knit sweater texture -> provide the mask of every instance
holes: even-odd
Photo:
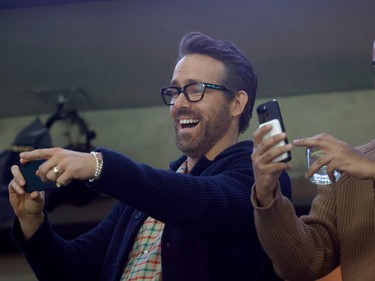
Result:
[[[327,274],[341,264],[342,279],[346,281],[360,281],[375,280],[375,191],[374,180],[360,180],[346,174],[343,174],[338,182],[332,185],[322,186],[317,186],[317,194],[312,203],[311,209],[309,214],[298,219],[290,201],[277,190],[276,198],[271,205],[263,208],[257,206],[255,190],[253,186],[252,201],[255,210],[255,221],[260,240],[264,248],[274,263],[275,269],[285,280],[315,280]],[[369,143],[356,148],[372,158],[375,158],[375,139]]]
[[[143,164],[138,164],[127,157],[116,152],[105,149],[99,149],[103,155],[104,165],[100,179],[91,186],[94,190],[104,193],[115,198],[119,201],[104,221],[90,231],[70,241],[66,241],[54,233],[47,219],[29,241],[23,241],[18,220],[16,220],[13,229],[13,237],[19,247],[23,252],[39,280],[44,281],[120,280],[129,253],[132,247],[135,236],[147,216],[151,216],[165,224],[161,243],[162,267],[162,277],[164,281],[235,280],[279,280],[274,274],[270,261],[261,247],[256,234],[253,217],[253,209],[249,200],[251,187],[254,181],[251,162],[252,142],[247,141],[236,144],[225,150],[212,161],[202,156],[188,175],[176,173],[176,169],[186,160],[185,156],[171,163],[170,170],[155,169]],[[281,179],[283,190],[287,196],[291,195],[289,176],[283,174]]]

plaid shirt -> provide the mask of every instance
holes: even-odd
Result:
[[[125,269],[120,281],[136,281],[140,280],[161,281],[162,279],[161,264],[161,239],[164,227],[164,223],[156,220],[148,216],[138,233],[126,264]],[[187,162],[184,162],[176,172],[179,173],[186,173]]]

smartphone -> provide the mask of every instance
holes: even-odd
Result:
[[[39,191],[53,189],[57,188],[54,182],[43,182],[36,174],[36,172],[40,165],[44,163],[47,160],[34,160],[21,165],[20,169],[23,176],[26,182],[25,189],[26,192],[30,193],[34,191]]]
[[[261,127],[271,123],[273,129],[267,133],[264,137],[264,139],[281,133],[286,131],[284,126],[280,109],[278,102],[275,99],[259,105],[258,105],[256,109],[260,125],[258,126]],[[291,151],[283,153],[274,159],[273,158],[273,162],[286,162],[292,159]],[[276,146],[282,146],[287,144],[289,140],[285,139],[277,144]]]

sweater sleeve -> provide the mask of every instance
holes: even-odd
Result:
[[[168,170],[156,169],[144,164],[138,164],[124,155],[101,148],[104,164],[100,179],[91,188],[111,196],[161,221],[175,226],[193,230],[198,229],[205,232],[226,231],[248,231],[252,226],[246,222],[253,220],[253,212],[251,204],[249,204],[250,190],[254,180],[249,150],[237,153],[229,154],[221,159],[215,160],[209,163],[197,163],[194,169],[199,172],[192,174],[181,174]]]
[[[315,280],[327,274],[339,265],[339,248],[337,232],[335,225],[335,188],[324,186],[318,186],[318,193],[313,202],[311,210],[308,216],[297,217],[292,203],[280,193],[280,188],[277,189],[275,199],[271,205],[266,207],[258,207],[256,199],[255,189],[253,186],[251,199],[255,212],[255,220],[256,228],[261,244],[273,262],[275,270],[279,275],[287,280]]]
[[[25,241],[23,237],[19,222],[16,218],[12,230],[12,236],[15,243],[20,249],[33,270],[39,281],[47,281],[54,280],[58,281],[69,280],[73,281],[90,280],[99,280],[104,256],[109,244],[114,227],[118,219],[120,209],[117,206],[108,217],[91,231],[72,240],[65,240],[54,233],[46,215],[45,220],[39,229],[29,240]]]

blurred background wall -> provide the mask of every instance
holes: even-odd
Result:
[[[276,97],[279,101],[289,140],[301,137],[311,136],[323,132],[330,133],[354,146],[365,143],[374,138],[374,128],[375,112],[373,108],[375,104],[375,90],[364,90],[333,93],[323,93],[299,96]],[[122,109],[81,111],[80,115],[85,119],[91,129],[96,131],[97,136],[93,141],[94,146],[104,146],[125,153],[136,161],[145,163],[158,168],[167,168],[170,161],[178,157],[180,153],[175,146],[174,130],[170,119],[168,106],[162,106]],[[315,187],[304,179],[305,165],[304,149],[297,148],[293,150],[292,168],[289,172],[293,181],[293,187],[294,201],[296,205],[308,205],[315,193]],[[38,115],[27,115],[18,117],[0,118],[0,147],[8,147],[12,142],[16,134],[33,120]],[[65,128],[57,125],[51,129],[54,146],[66,146],[69,142],[64,134]],[[240,137],[244,140],[252,138],[252,134],[259,125],[255,115],[252,119],[250,128]],[[256,105],[268,100],[259,96]],[[39,115],[42,121],[46,120],[50,115]]]
[[[375,102],[374,73],[371,67],[371,50],[375,37],[375,0],[331,0],[327,1],[301,0],[172,0],[0,0],[0,151],[9,148],[17,134],[38,116],[45,123],[56,111],[56,105],[63,100],[72,106],[96,134],[91,145],[103,146],[125,153],[136,161],[160,168],[167,168],[169,162],[181,154],[175,147],[174,134],[167,107],[162,104],[158,90],[169,83],[177,54],[178,41],[188,31],[200,31],[210,36],[232,41],[249,56],[254,65],[259,81],[257,104],[275,98],[279,100],[289,140],[325,132],[332,134],[354,146],[367,142],[374,137],[374,108]],[[89,222],[89,228],[106,215],[113,202],[104,200],[80,207],[65,205],[51,212],[50,217],[54,225],[75,234],[85,230],[82,225]],[[292,168],[289,172],[293,185],[293,203],[306,211],[317,189],[304,178],[305,168],[304,149],[293,149]],[[15,281],[36,280],[22,256],[6,250],[0,261],[0,280]],[[66,122],[56,122],[50,130],[55,147],[85,142],[78,128]],[[0,230],[0,249],[6,249],[10,242],[2,243],[1,235],[9,236],[10,219]],[[250,139],[259,122],[254,115],[249,128],[240,139]],[[7,202],[6,193],[2,193],[0,202]],[[2,213],[7,205],[2,203],[0,207]]]
[[[176,60],[179,40],[186,32],[199,31],[212,37],[232,41],[247,54],[254,66],[259,82],[256,105],[271,99],[278,99],[282,110],[285,125],[290,139],[327,132],[353,145],[359,145],[373,138],[374,73],[371,64],[371,50],[375,37],[375,0],[333,0],[327,1],[305,0],[266,1],[258,0],[156,0],[2,0],[0,6],[0,151],[9,148],[17,134],[38,116],[45,123],[56,113],[58,105],[67,105],[79,115],[96,134],[91,143],[95,146],[104,146],[127,154],[136,161],[160,168],[167,168],[169,162],[179,156],[174,140],[174,134],[167,107],[162,104],[159,89],[169,83]],[[292,168],[289,172],[293,181],[293,200],[296,206],[308,207],[315,193],[315,187],[304,178],[305,166],[304,149],[294,149],[293,153]],[[79,144],[85,141],[77,125],[62,121],[54,123],[50,130],[54,145],[63,147]],[[250,128],[240,138],[249,140],[259,123],[254,115]]]

